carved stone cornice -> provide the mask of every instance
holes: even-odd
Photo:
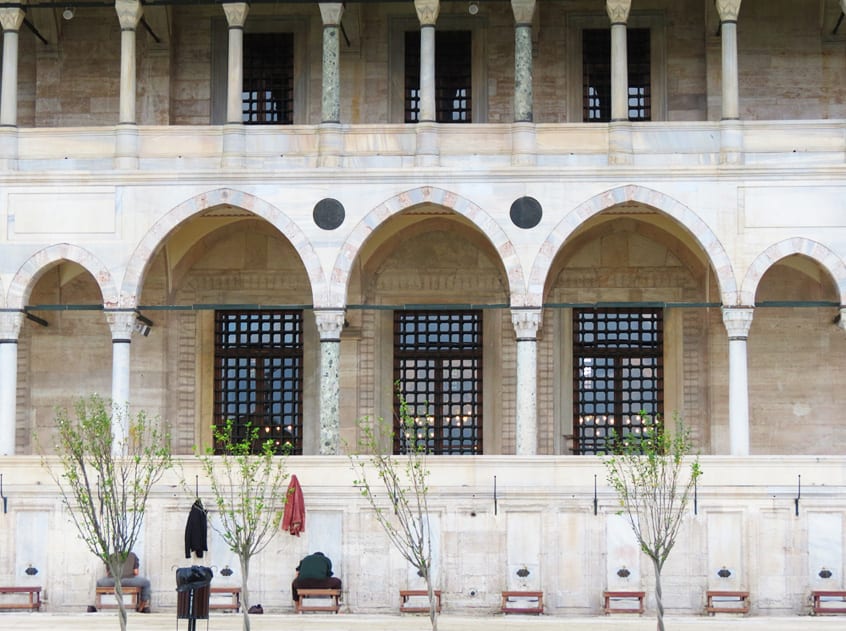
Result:
[[[753,320],[754,310],[752,307],[722,307],[723,322],[728,334],[729,340],[746,340]]]
[[[0,9],[0,24],[4,32],[7,31],[18,31],[25,17],[25,11],[20,7],[4,7]]]
[[[716,0],[716,6],[721,22],[737,21],[742,0]]]
[[[429,25],[434,26],[438,18],[440,6],[439,0],[414,0],[414,4],[417,15],[421,25]]]
[[[223,8],[227,21],[229,27],[243,27],[249,12],[249,3],[223,3]]]
[[[606,12],[612,24],[624,24],[627,22],[631,7],[631,0],[606,0]]]
[[[536,5],[536,0],[511,0],[511,5],[516,25],[526,25],[532,22]]]
[[[340,24],[344,10],[344,3],[326,3],[320,2],[319,7],[324,27],[325,26],[336,26]]]
[[[134,30],[137,26],[143,14],[143,6],[139,0],[115,0],[115,7],[119,22],[122,30]]]

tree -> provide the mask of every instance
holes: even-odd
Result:
[[[674,545],[696,481],[701,474],[698,457],[688,460],[687,467],[685,457],[692,453],[692,444],[689,431],[678,416],[674,433],[666,432],[659,416],[651,420],[645,412],[640,412],[642,427],[640,434],[630,433],[612,438],[612,456],[604,459],[608,482],[616,492],[620,507],[619,513],[627,517],[642,551],[652,562],[654,568],[658,631],[664,631],[661,574],[664,565]]]
[[[239,557],[242,579],[241,596],[243,631],[250,631],[250,621],[248,610],[250,605],[248,584],[251,559],[265,548],[279,531],[286,499],[288,474],[285,469],[285,455],[277,455],[276,443],[270,439],[262,441],[259,436],[259,429],[248,424],[243,438],[236,437],[232,419],[213,429],[214,439],[220,455],[215,455],[213,448],[197,454],[204,472],[210,483],[219,523],[212,521],[212,526],[221,536],[231,551]]]
[[[39,444],[43,465],[57,484],[62,501],[87,548],[106,565],[115,581],[120,629],[126,631],[127,616],[121,583],[123,565],[136,543],[142,527],[146,503],[152,488],[172,464],[169,436],[157,428],[143,411],[132,417],[127,412],[128,430],[125,441],[116,444],[111,425],[123,421],[122,413],[96,394],[77,400],[74,405],[74,418],[64,408],[57,410],[55,454],[59,465],[54,465]]]
[[[371,454],[363,458],[350,454],[351,465],[359,477],[355,482],[373,510],[378,521],[391,543],[416,570],[426,583],[429,606],[429,617],[433,631],[437,631],[437,610],[432,575],[432,551],[428,501],[427,440],[419,434],[428,430],[416,424],[405,399],[399,394],[399,424],[405,456],[394,457],[383,448],[385,443],[392,444],[394,436],[393,428],[380,417],[375,427],[367,418],[357,422],[359,430],[358,454]],[[388,504],[386,508],[378,483],[371,481],[370,469],[375,469],[375,475],[381,482]],[[390,436],[390,441],[380,440],[380,436]]]

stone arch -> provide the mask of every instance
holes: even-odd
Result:
[[[688,207],[666,194],[642,186],[626,185],[609,190],[593,197],[574,208],[555,226],[541,246],[533,265],[529,282],[527,301],[533,305],[543,304],[545,282],[555,258],[563,245],[580,225],[597,214],[612,207],[629,202],[638,202],[660,211],[675,220],[688,231],[706,254],[714,270],[720,290],[721,299],[724,305],[735,304],[737,299],[737,287],[731,262],[723,246],[716,235],[705,222]]]
[[[104,308],[113,308],[118,306],[118,291],[110,271],[95,255],[85,249],[71,244],[62,243],[50,246],[37,252],[25,261],[13,278],[8,291],[7,306],[14,309],[22,309],[25,305],[35,284],[46,269],[52,264],[64,261],[76,262],[92,275],[100,290]]]
[[[340,249],[333,268],[328,292],[329,302],[326,306],[341,307],[346,303],[346,292],[353,263],[367,240],[375,230],[389,218],[409,208],[424,203],[431,203],[451,210],[471,221],[490,242],[498,254],[508,279],[511,306],[525,306],[525,289],[524,273],[514,245],[500,226],[486,211],[468,199],[450,191],[430,186],[424,186],[398,194],[371,210],[355,227]]]
[[[754,306],[755,298],[759,284],[767,270],[780,260],[792,255],[801,254],[817,262],[829,273],[837,288],[840,305],[846,305],[846,265],[838,255],[821,243],[801,237],[794,237],[776,243],[770,246],[757,257],[749,267],[744,277],[739,295],[741,305]]]
[[[135,307],[144,273],[154,253],[170,232],[186,220],[208,209],[222,204],[226,204],[246,210],[267,221],[288,239],[303,263],[312,288],[313,301],[316,306],[323,303],[326,290],[325,277],[321,263],[313,246],[304,233],[291,218],[276,207],[258,197],[248,193],[227,188],[221,188],[197,195],[176,206],[154,223],[139,243],[130,257],[124,277],[120,299],[122,307]]]

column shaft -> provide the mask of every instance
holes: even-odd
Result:
[[[739,84],[737,38],[737,22],[723,22],[721,26],[722,42],[722,110],[721,119],[726,120],[734,120],[739,119]]]
[[[225,3],[223,8],[228,24],[228,66],[226,122],[232,124],[241,124],[243,120],[242,94],[243,90],[243,44],[244,26],[249,10],[249,3]]]
[[[0,455],[14,455],[16,442],[16,421],[18,341],[24,313],[18,312],[1,312],[0,317]]]
[[[337,309],[315,309],[315,316],[321,341],[320,394],[320,423],[319,452],[323,455],[334,455],[340,452],[340,337],[344,323],[344,311]]]
[[[419,122],[436,122],[435,75],[435,25],[421,25],[420,83]]]
[[[753,317],[753,309],[748,307],[723,307],[723,321],[727,331],[729,340],[729,430],[731,455],[736,456],[750,455],[748,383],[747,340]]]
[[[533,455],[537,453],[538,443],[537,410],[537,334],[541,321],[541,310],[536,308],[516,309],[512,310],[512,322],[515,328],[517,345],[516,440],[516,455]]]
[[[515,20],[515,82],[514,105],[514,122],[533,122],[533,68],[532,45],[532,23],[535,7],[535,0],[510,0]]]
[[[320,3],[320,9],[323,21],[323,54],[322,77],[322,122],[340,122],[340,28],[339,28],[344,6],[342,3]]]
[[[125,455],[128,432],[130,396],[131,348],[131,340],[136,318],[135,310],[111,310],[104,313],[112,335],[112,389],[111,393],[112,407],[112,423],[113,451],[114,455]]]

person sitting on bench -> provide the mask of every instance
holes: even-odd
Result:
[[[139,613],[150,613],[151,584],[149,579],[139,575],[140,560],[134,552],[129,552],[123,566],[121,577],[121,586],[136,587],[140,588],[140,593],[136,609]],[[98,579],[96,583],[98,587],[114,587],[115,581],[110,572],[108,566],[106,568],[107,576]]]
[[[322,553],[318,551],[303,558],[296,569],[296,575],[292,583],[292,597],[294,602],[299,601],[298,588],[307,589],[342,589],[342,581],[333,575],[331,560]]]

